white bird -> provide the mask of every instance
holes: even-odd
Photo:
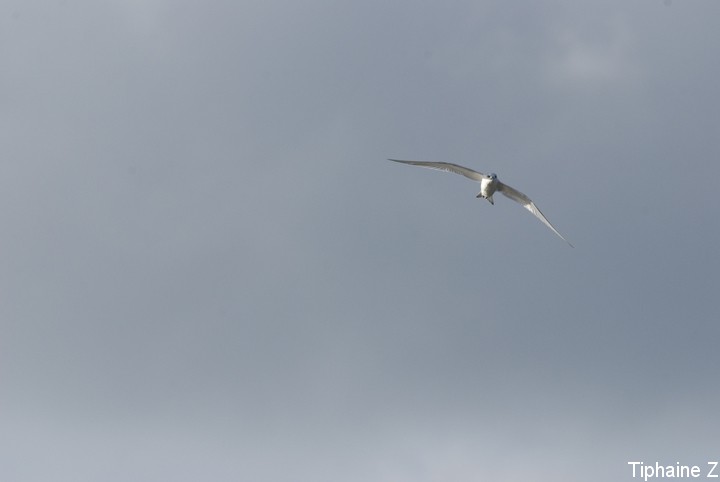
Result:
[[[573,245],[562,236],[552,225],[537,207],[531,199],[521,192],[499,181],[495,172],[487,175],[459,165],[451,163],[388,159],[392,161],[412,165],[455,173],[462,175],[470,179],[480,183],[481,188],[480,193],[475,197],[479,198],[482,197],[494,205],[493,194],[499,192],[520,204],[535,216],[563,240],[573,247]]]

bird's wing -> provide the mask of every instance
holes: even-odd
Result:
[[[499,191],[507,197],[517,202],[528,210],[563,240],[573,247],[573,245],[562,236],[552,225],[537,207],[531,199],[521,192],[503,183],[498,181],[497,191]]]
[[[417,161],[407,160],[387,159],[396,162],[403,163],[433,169],[456,173],[478,182],[489,177],[481,173],[459,165],[445,162],[437,162]]]

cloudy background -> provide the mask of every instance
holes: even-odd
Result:
[[[712,0],[524,1],[130,1],[0,1],[0,406],[0,479],[10,481],[436,481],[459,480],[607,481],[632,480],[628,460],[699,465],[720,458],[720,274],[720,218],[715,194],[720,176],[720,2]],[[454,161],[499,177],[529,195],[576,248],[571,249],[526,211],[501,196],[494,207],[475,197],[477,186],[457,176],[387,162],[388,157]]]

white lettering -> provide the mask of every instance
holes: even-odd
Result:
[[[699,466],[682,465],[678,462],[674,465],[669,465],[665,466],[656,461],[654,465],[646,465],[641,461],[626,462],[632,467],[632,478],[641,478],[646,482],[650,479],[655,478],[700,478],[701,470]],[[714,471],[719,462],[707,462],[711,467],[706,477],[717,478],[718,476]]]
[[[648,478],[652,478],[655,476],[656,472],[655,467],[651,466],[645,466],[641,468],[642,473],[645,482],[647,482]],[[656,463],[656,467],[658,465],[657,461]]]
[[[709,478],[717,478],[718,476],[718,474],[714,474],[714,472],[718,464],[717,460],[712,462],[707,462],[709,463],[707,464],[712,466],[709,471],[706,477]]]

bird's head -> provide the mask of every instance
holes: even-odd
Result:
[[[497,179],[497,175],[495,173],[491,173],[487,176],[492,180],[496,180]]]

